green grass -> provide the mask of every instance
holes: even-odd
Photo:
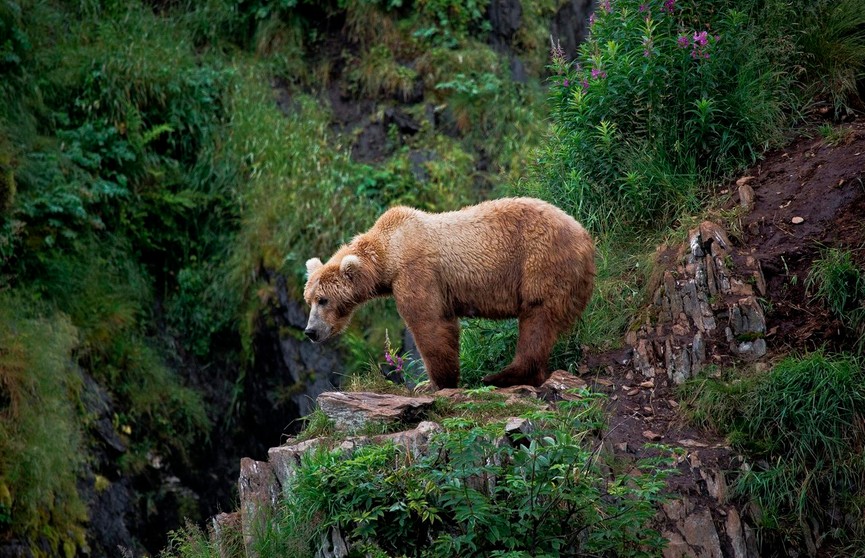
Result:
[[[82,383],[80,373],[73,364],[72,351],[78,347],[78,332],[67,317],[59,313],[42,314],[26,297],[0,292],[0,530],[9,530],[28,542],[35,556],[71,554],[85,546],[86,508],[78,495],[77,484],[85,463],[78,398]]]
[[[833,248],[824,251],[820,257],[814,261],[805,282],[806,287],[813,297],[821,299],[834,314],[839,317],[844,315],[865,298],[865,271],[856,265],[849,250]]]
[[[822,301],[826,306],[854,335],[855,340],[851,345],[861,352],[865,347],[865,271],[854,262],[852,252],[844,249],[831,248],[823,251],[820,257],[814,261],[806,279],[805,286],[812,298]]]
[[[803,11],[806,15],[799,41],[804,52],[804,65],[806,73],[806,83],[811,86],[812,94],[828,103],[836,116],[844,116],[852,113],[854,107],[862,107],[865,82],[865,13],[859,0],[820,1],[815,3],[808,3]]]
[[[855,129],[851,127],[834,126],[828,123],[823,123],[818,128],[818,132],[828,145],[837,146],[846,144],[853,140],[855,136]]]
[[[725,380],[696,379],[682,387],[688,401],[685,410],[691,421],[725,434],[736,449],[744,453],[750,465],[733,483],[733,493],[758,505],[757,518],[767,537],[779,536],[792,545],[804,547],[806,538],[813,535],[800,530],[800,524],[811,524],[814,536],[826,537],[834,544],[862,544],[865,540],[865,523],[860,512],[865,468],[861,451],[865,436],[865,369],[861,360],[849,355],[834,356],[817,352],[797,357],[787,357],[766,373],[746,375],[733,374]]]
[[[417,71],[399,63],[395,59],[393,53],[387,46],[379,44],[371,47],[368,51],[365,51],[359,60],[349,60],[349,64],[355,68],[349,74],[349,81],[355,85],[360,93],[365,97],[374,98],[395,96],[403,100],[410,99],[417,83],[419,78]]]

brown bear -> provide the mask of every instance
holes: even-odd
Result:
[[[533,198],[508,198],[480,203],[458,211],[432,214],[406,207],[394,207],[385,212],[368,232],[356,236],[350,243],[341,247],[325,265],[316,257],[306,262],[308,277],[303,296],[312,309],[305,333],[313,342],[322,342],[344,331],[357,306],[375,297],[393,296],[400,315],[412,333],[431,381],[439,388],[457,387],[459,376],[459,317],[519,318],[519,333],[515,359],[499,373],[482,379],[487,384],[501,387],[524,384],[538,386],[546,380],[549,356],[558,335],[570,329],[582,313],[592,293],[595,273],[594,248],[590,234],[572,217],[551,204]]]

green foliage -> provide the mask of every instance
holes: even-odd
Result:
[[[667,3],[623,0],[612,4],[602,4],[595,14],[589,39],[581,46],[577,63],[569,63],[560,49],[553,47],[552,69],[555,73],[552,86],[554,133],[541,158],[535,184],[527,186],[530,191],[544,196],[578,217],[593,230],[610,229],[616,222],[641,226],[665,222],[685,208],[693,208],[698,195],[697,183],[731,172],[755,160],[765,146],[777,139],[784,123],[790,77],[774,68],[776,47],[763,44],[757,10],[739,11],[747,8],[692,11],[698,3],[680,2],[669,8]],[[709,27],[712,34],[700,30]]]
[[[303,418],[304,422],[304,427],[297,439],[301,441],[320,437],[333,435],[335,429],[333,422],[323,411],[317,409]]]
[[[298,96],[295,109],[288,115],[283,115],[272,102],[270,90],[259,68],[252,66],[243,70],[250,73],[238,82],[230,95],[231,127],[230,150],[243,154],[244,173],[250,178],[239,200],[243,208],[240,234],[235,245],[232,267],[245,291],[251,286],[249,272],[261,266],[287,271],[302,285],[303,262],[315,255],[324,256],[355,234],[369,227],[376,216],[372,204],[353,195],[359,168],[351,162],[347,149],[332,149],[328,113],[310,97]]]
[[[0,530],[9,530],[31,544],[35,556],[74,554],[76,548],[84,545],[84,528],[88,513],[78,494],[76,482],[84,464],[83,450],[77,410],[81,379],[72,362],[72,352],[78,344],[78,334],[68,317],[56,312],[43,317],[24,296],[0,292]]]
[[[226,277],[228,273],[224,264],[211,261],[199,262],[193,257],[189,265],[181,269],[176,276],[177,284],[176,291],[166,302],[166,320],[172,334],[184,342],[188,349],[199,358],[207,358],[219,352],[220,340],[230,339],[237,326],[236,309],[240,307],[239,293],[227,285]]]
[[[818,131],[821,137],[823,137],[827,144],[833,146],[843,145],[849,143],[853,138],[855,133],[854,129],[849,127],[835,126],[825,122],[818,127]]]
[[[489,24],[484,18],[489,0],[418,0],[417,8],[422,20],[426,24],[415,31],[415,36],[433,43],[452,48],[460,40],[472,34],[485,33],[489,31]]]
[[[560,403],[560,411],[532,414],[537,430],[516,439],[514,445],[500,443],[501,423],[484,425],[462,418],[444,420],[445,430],[433,438],[428,456],[413,457],[398,445],[366,446],[348,456],[324,450],[305,455],[293,485],[285,494],[291,509],[302,510],[273,530],[296,539],[300,529],[314,525],[317,532],[336,526],[356,545],[375,550],[377,556],[585,555],[649,556],[657,554],[664,542],[658,533],[645,527],[654,515],[671,462],[666,459],[646,459],[635,466],[640,473],[605,478],[589,435],[600,426],[601,410],[588,392],[582,401]],[[306,542],[315,536],[307,531]]]
[[[386,45],[375,45],[365,52],[348,75],[348,79],[355,84],[360,93],[364,96],[373,98],[394,96],[406,101],[410,98],[415,88],[418,77],[417,71],[399,63],[395,59],[392,51]]]
[[[518,325],[516,320],[500,321],[495,321],[483,319],[461,320],[460,351],[460,362],[461,366],[460,379],[461,385],[468,387],[477,387],[482,385],[481,380],[484,376],[499,372],[510,363],[514,355],[518,334]]]
[[[419,68],[424,77],[425,83],[448,108],[454,125],[464,136],[466,141],[474,150],[490,154],[504,171],[524,168],[531,153],[546,128],[546,123],[539,116],[542,111],[542,95],[536,83],[518,83],[513,80],[508,66],[490,46],[474,42],[469,42],[459,49],[432,48],[419,58]],[[518,180],[523,173],[515,173],[505,179]],[[447,68],[459,68],[458,72],[448,72]]]
[[[741,380],[734,378],[729,382],[699,380],[691,384],[693,415],[702,424],[710,424],[727,435],[736,448],[746,453],[752,466],[737,479],[734,488],[735,493],[754,501],[760,508],[759,520],[765,529],[781,531],[794,544],[799,544],[798,538],[813,536],[798,529],[800,525],[813,524],[816,536],[827,536],[843,544],[865,542],[865,528],[860,511],[865,465],[861,450],[865,437],[865,368],[860,360],[850,356],[828,356],[820,351],[799,357],[789,357],[780,362],[768,373]]]
[[[0,87],[0,92],[3,92],[5,98],[13,93],[16,82],[15,78],[22,74],[25,63],[25,58],[29,55],[32,45],[22,22],[22,10],[19,3],[5,0],[0,5],[0,75],[4,76],[4,82]],[[4,115],[5,111],[3,106],[0,110],[0,115]]]
[[[645,290],[651,270],[651,256],[656,239],[644,236],[638,239],[633,239],[626,236],[607,235],[600,238],[596,246],[596,260],[597,271],[594,296],[590,300],[588,305],[577,328],[576,335],[580,343],[601,351],[615,348],[621,341],[626,329],[635,318],[645,298]]]
[[[244,551],[242,535],[238,533],[224,531],[223,536],[220,540],[221,548],[217,548],[212,539],[197,525],[188,523],[185,527],[170,534],[167,547],[159,553],[160,558],[182,557],[187,558],[216,558],[220,556],[240,556]]]
[[[736,374],[730,373],[722,382],[706,377],[690,380],[681,386],[680,393],[687,402],[683,411],[689,422],[701,428],[721,434],[728,434],[733,438],[738,438],[737,434],[731,432],[731,425],[740,418],[740,410],[745,404],[744,400],[747,394],[754,390],[756,385],[759,380],[759,376],[750,376],[740,373]]]
[[[804,54],[805,82],[811,86],[814,95],[827,99],[838,117],[852,113],[854,107],[862,108],[865,83],[865,11],[860,0],[821,0],[817,2],[801,2],[805,15],[799,40]]]
[[[34,287],[70,317],[82,337],[77,359],[95,378],[113,394],[120,409],[116,416],[117,428],[129,432],[133,451],[126,464],[134,470],[145,464],[147,452],[166,453],[181,460],[186,459],[186,452],[209,431],[209,423],[200,394],[184,386],[176,373],[168,368],[159,353],[157,341],[145,335],[142,325],[147,322],[151,296],[148,278],[121,247],[106,254],[93,246],[90,257],[58,258],[47,261],[45,265],[45,278],[34,283]]]
[[[814,261],[804,284],[811,296],[822,301],[835,316],[840,319],[845,326],[855,333],[858,339],[855,344],[859,350],[865,349],[865,271],[855,263],[849,250],[833,248],[824,251],[819,259]]]

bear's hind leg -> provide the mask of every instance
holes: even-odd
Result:
[[[422,319],[412,323],[407,323],[423,360],[429,379],[438,389],[451,388],[456,388],[459,378],[459,323],[457,318],[451,319]]]
[[[507,387],[517,385],[540,386],[547,378],[547,368],[549,356],[556,341],[559,331],[543,307],[539,306],[519,318],[519,332],[515,357],[512,362],[499,373],[487,376],[482,380],[485,384],[500,387]]]

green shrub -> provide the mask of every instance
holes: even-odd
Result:
[[[77,481],[84,465],[83,445],[79,425],[82,419],[77,412],[81,378],[73,363],[72,354],[78,343],[78,333],[67,316],[53,312],[42,317],[24,295],[7,292],[0,293],[0,530],[10,532],[30,544],[35,556],[75,554],[77,548],[83,548],[87,511],[78,494]]]
[[[298,510],[275,530],[290,540],[306,528],[306,542],[319,539],[307,531],[312,524],[318,532],[336,526],[355,544],[385,556],[584,555],[651,556],[663,547],[664,539],[646,524],[654,517],[671,461],[664,459],[645,460],[636,465],[641,474],[623,475],[611,480],[603,475],[589,435],[600,425],[601,409],[586,392],[586,400],[560,404],[561,413],[545,412],[531,415],[539,429],[517,439],[515,446],[500,443],[502,423],[482,426],[468,419],[445,419],[445,431],[433,438],[429,455],[414,459],[400,445],[366,446],[349,456],[323,451],[305,455],[293,486],[285,492],[289,509]]]
[[[489,24],[484,17],[489,0],[419,0],[417,8],[423,24],[414,32],[415,36],[435,44],[452,47],[471,34],[475,35],[489,31]]]
[[[200,358],[205,358],[230,351],[235,347],[225,340],[233,339],[238,326],[239,293],[229,287],[226,283],[227,270],[225,265],[209,261],[201,262],[193,261],[177,273],[177,289],[166,302],[165,307],[166,321],[172,335],[179,339],[190,352]]]
[[[353,82],[362,95],[370,98],[397,96],[405,101],[410,98],[418,79],[418,73],[410,67],[400,64],[395,60],[393,52],[385,45],[375,45],[363,54],[360,59],[348,73],[349,82]]]
[[[128,466],[135,471],[145,464],[147,452],[152,451],[182,460],[186,459],[188,449],[206,436],[210,426],[200,394],[184,386],[176,372],[170,370],[158,352],[158,342],[144,334],[152,301],[148,278],[121,245],[113,250],[91,246],[90,257],[57,258],[45,261],[45,276],[32,286],[67,315],[79,332],[81,340],[76,359],[103,386],[113,394],[117,407],[116,428],[127,431],[133,452],[126,457]]]
[[[776,46],[765,46],[758,23],[759,11],[741,12],[749,6],[708,10],[701,3],[624,0],[601,3],[592,18],[590,37],[581,45],[577,62],[569,63],[560,48],[553,46],[553,77],[552,92],[554,132],[549,145],[542,152],[534,184],[527,188],[564,208],[594,230],[608,229],[616,222],[642,226],[666,222],[684,208],[695,207],[699,183],[727,174],[753,161],[769,143],[777,139],[784,123],[791,78],[772,64]]]
[[[15,97],[22,82],[26,60],[30,53],[32,46],[28,34],[22,21],[22,9],[19,3],[5,0],[0,5],[0,74],[3,78],[0,89],[4,99],[3,105],[0,109],[0,116],[8,117],[9,100]]]

